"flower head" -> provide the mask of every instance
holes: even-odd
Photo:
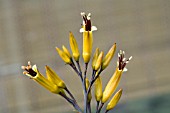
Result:
[[[58,89],[58,86],[51,82],[42,75],[38,70],[36,66],[36,65],[31,66],[31,65],[30,61],[29,61],[27,66],[22,66],[21,68],[24,70],[26,70],[22,73],[28,76],[32,79],[39,83],[41,85],[45,88],[53,93],[56,93],[57,94],[62,92],[63,94],[63,89],[62,91],[59,87]]]
[[[91,55],[92,51],[93,39],[93,35],[92,31],[98,30],[97,29],[96,27],[91,25],[91,14],[90,12],[87,16],[83,11],[81,14],[81,15],[83,19],[83,24],[81,30],[80,28],[80,32],[84,33],[83,34],[83,58],[85,63],[88,63],[90,60]]]
[[[116,89],[119,84],[123,71],[127,71],[127,69],[125,67],[127,63],[130,63],[128,62],[132,59],[132,55],[129,59],[125,60],[127,59],[123,56],[125,56],[125,52],[121,50],[120,49],[120,53],[118,53],[118,58],[117,67],[113,75],[107,84],[103,93],[102,102],[103,103],[104,103],[109,99]]]

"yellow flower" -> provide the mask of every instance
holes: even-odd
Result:
[[[42,75],[38,70],[35,64],[34,66],[33,64],[33,68],[30,63],[31,62],[28,62],[28,66],[22,66],[21,68],[25,70],[23,73],[24,74],[28,76],[32,79],[39,83],[41,85],[48,90],[53,93],[57,93],[56,94],[63,92],[61,93],[65,93],[61,90],[60,91],[60,87],[59,89],[58,86],[51,82]]]
[[[94,26],[91,26],[91,22],[90,18],[91,14],[90,13],[87,15],[83,12],[81,13],[83,20],[83,25],[81,29],[80,28],[80,32],[84,33],[83,34],[83,58],[85,63],[88,63],[90,59],[92,51],[93,39],[93,35],[92,31],[94,31],[98,29]]]
[[[102,70],[103,70],[108,66],[110,62],[113,57],[116,50],[116,42],[110,49],[104,58],[102,62]]]
[[[71,59],[71,57],[70,53],[67,48],[63,45],[62,48],[65,54]]]
[[[117,104],[121,97],[122,93],[122,89],[120,89],[112,98],[108,104],[106,108],[107,112],[108,111],[114,108]]]
[[[67,51],[63,45],[63,51],[57,47],[56,48],[56,49],[58,53],[65,63],[70,64],[72,64],[72,62],[71,58],[68,53],[69,52],[65,52]]]
[[[74,37],[72,33],[71,31],[69,35],[71,36],[69,36],[70,38],[69,37],[70,41],[70,46],[72,51],[73,57],[75,60],[75,61],[79,61],[80,53],[79,52],[78,45],[75,38]]]
[[[124,72],[122,71],[127,71],[127,69],[125,67],[127,63],[130,63],[128,62],[132,59],[132,55],[129,59],[125,60],[127,59],[123,56],[125,56],[125,52],[120,50],[120,53],[118,53],[118,58],[116,71],[115,72],[107,84],[103,93],[102,102],[103,103],[104,103],[109,99],[116,89],[120,81],[122,73]]]
[[[107,84],[104,90],[102,99],[102,103],[104,103],[109,99],[116,89],[120,81],[121,76],[123,71],[118,69],[118,67],[115,72]]]
[[[101,51],[96,61],[95,67],[94,70],[97,71],[100,67],[102,63],[102,60],[104,53],[102,52]]]
[[[58,86],[60,88],[64,88],[62,89],[66,88],[66,86],[63,80],[56,74],[54,70],[53,70],[48,66],[44,67],[46,68],[46,71],[47,79]]]
[[[99,55],[99,48],[96,48],[96,50],[93,57],[92,62],[92,68],[94,71],[96,63],[96,62]]]
[[[102,91],[102,82],[100,76],[96,79],[95,84],[95,98],[97,102],[98,100],[98,103],[101,99],[103,94]]]

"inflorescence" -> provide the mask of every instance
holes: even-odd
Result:
[[[96,50],[93,54],[91,68],[92,66],[92,73],[91,78],[87,78],[87,71],[92,54],[93,36],[93,31],[97,31],[97,27],[93,26],[92,27],[91,18],[91,14],[90,12],[87,16],[83,11],[81,14],[83,21],[82,27],[80,31],[83,35],[83,50],[82,55],[84,62],[85,66],[84,67],[84,72],[82,72],[82,67],[81,67],[79,62],[80,56],[78,45],[74,36],[72,32],[69,33],[69,38],[70,46],[72,53],[72,55],[69,51],[63,44],[62,49],[56,47],[56,50],[63,61],[71,67],[76,73],[79,76],[82,83],[82,87],[84,96],[84,110],[81,109],[76,100],[70,91],[67,87],[65,83],[58,75],[53,69],[48,66],[45,66],[47,78],[42,75],[38,70],[37,66],[35,65],[31,65],[30,61],[29,61],[27,66],[24,66],[20,67],[24,70],[23,74],[29,76],[29,77],[37,82],[45,88],[51,92],[59,95],[63,97],[68,102],[80,113],[90,113],[92,112],[91,108],[92,92],[92,86],[95,85],[94,89],[96,104],[96,113],[100,113],[102,108],[107,103],[106,107],[105,112],[106,113],[115,107],[119,100],[122,94],[122,89],[118,90],[115,94],[116,89],[120,81],[122,73],[125,71],[127,71],[126,66],[132,58],[132,56],[126,60],[125,56],[125,52],[121,50],[120,49],[120,53],[118,53],[118,57],[117,66],[113,75],[108,82],[106,86],[103,91],[102,85],[102,81],[100,77],[101,73],[106,69],[113,57],[116,50],[116,44],[115,42],[104,57],[104,52],[99,50],[99,48],[96,48]],[[114,96],[112,98],[113,92],[114,94],[115,92]],[[108,103],[107,102],[110,98],[111,99]]]

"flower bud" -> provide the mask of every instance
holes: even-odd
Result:
[[[66,64],[71,64],[72,63],[71,58],[67,55],[69,54],[67,54],[63,51],[56,47],[56,49],[58,53],[63,60]]]
[[[67,48],[63,45],[62,48],[64,53],[70,58],[71,58],[70,52],[69,52]]]
[[[66,86],[63,80],[56,74],[54,70],[51,70],[53,69],[48,66],[44,67],[46,68],[46,71],[47,79],[55,84],[60,88],[64,88],[62,89],[66,88]]]
[[[120,81],[121,77],[123,71],[118,69],[117,67],[115,72],[107,84],[103,93],[102,102],[103,103],[104,103],[109,99],[116,89]]]
[[[78,61],[80,56],[80,55],[77,42],[76,41],[76,40],[73,35],[71,31],[69,35],[70,35],[70,46],[72,51],[73,57],[75,60],[76,61]]]
[[[97,71],[100,67],[102,63],[102,59],[104,54],[105,53],[101,52],[98,57],[96,61],[95,68],[93,69]]]
[[[122,89],[120,89],[112,98],[108,104],[106,108],[107,112],[108,111],[114,108],[117,104],[121,97],[122,93]]]
[[[98,57],[99,55],[99,48],[96,48],[96,50],[93,57],[92,62],[92,69],[94,70],[95,69],[95,65]]]
[[[102,97],[103,93],[102,92],[102,82],[100,76],[96,79],[95,84],[95,97],[96,101],[100,101]]]
[[[113,57],[116,50],[116,42],[110,49],[104,58],[102,62],[102,70],[103,70],[108,66],[110,62]]]

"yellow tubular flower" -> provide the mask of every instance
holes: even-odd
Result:
[[[101,52],[98,57],[96,61],[95,67],[94,71],[95,69],[97,71],[100,67],[101,66],[104,53],[102,52]]]
[[[125,56],[125,52],[121,50],[120,49],[120,53],[118,53],[118,57],[117,66],[116,70],[112,77],[106,86],[104,92],[103,91],[102,103],[105,103],[111,96],[114,92],[118,85],[120,81],[121,76],[123,72],[123,71],[127,71],[126,66],[128,62],[129,64],[129,62],[132,58],[132,56],[130,57],[126,60]]]
[[[83,34],[83,58],[85,63],[88,63],[90,59],[92,51],[92,47],[93,41],[92,31],[84,31]]]
[[[83,32],[83,58],[85,63],[88,63],[90,60],[91,55],[92,51],[93,40],[93,36],[92,31],[94,31],[98,29],[94,26],[91,26],[91,22],[90,18],[91,14],[90,13],[87,15],[83,12],[81,13],[83,20],[83,25],[81,29],[80,28],[80,32]]]
[[[110,62],[113,57],[116,50],[116,42],[110,49],[104,58],[102,62],[102,70],[103,70],[108,66]]]
[[[98,103],[101,99],[103,94],[102,91],[102,82],[100,76],[96,79],[95,84],[95,98],[97,102],[98,100]]]
[[[65,63],[70,64],[72,63],[71,58],[67,55],[69,54],[67,54],[63,51],[56,47],[56,49],[58,53]]]
[[[103,93],[102,102],[103,103],[104,103],[109,99],[116,89],[120,81],[121,77],[123,71],[118,69],[118,67],[115,72],[107,84]]]
[[[66,88],[66,86],[63,80],[56,74],[54,70],[51,70],[53,69],[48,66],[44,67],[46,68],[46,71],[47,79],[55,84],[60,88],[64,88],[62,89]]]
[[[92,69],[94,70],[95,69],[95,65],[98,57],[99,55],[99,48],[96,48],[96,50],[93,57],[92,62]]]
[[[90,91],[87,98],[87,101],[90,102],[92,98],[91,91]],[[90,84],[88,79],[86,77],[86,91],[88,89],[89,85]]]
[[[69,52],[67,48],[63,45],[62,48],[65,54],[70,58],[71,58],[70,52]]]
[[[70,46],[72,51],[73,57],[75,60],[76,61],[78,61],[80,56],[80,55],[77,42],[76,41],[76,40],[73,35],[71,31],[69,35],[70,39]]]
[[[108,111],[114,108],[117,104],[121,97],[122,93],[122,89],[120,89],[112,98],[108,104],[106,108],[107,112]]]
[[[59,89],[58,86],[51,82],[42,75],[38,70],[35,64],[33,67],[32,67],[30,63],[31,62],[28,62],[28,66],[22,66],[22,69],[26,70],[22,73],[28,76],[32,79],[39,83],[41,85],[48,90],[53,93],[57,93],[55,94],[61,93],[60,87]]]

